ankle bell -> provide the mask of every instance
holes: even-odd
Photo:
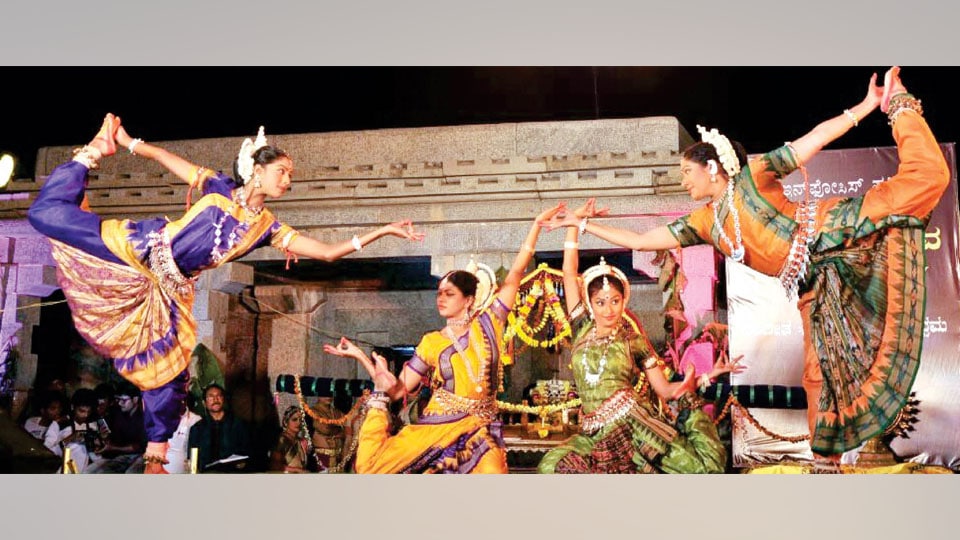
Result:
[[[89,170],[97,169],[99,166],[99,161],[102,157],[102,152],[96,147],[90,145],[86,145],[73,151],[74,155],[73,160],[74,161],[84,164]]]

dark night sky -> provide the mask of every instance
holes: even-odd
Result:
[[[120,114],[132,135],[153,141],[212,137],[254,136],[257,125],[265,125],[268,134],[506,122],[674,115],[692,133],[697,123],[716,128],[743,143],[749,153],[766,151],[802,135],[819,122],[861,101],[871,72],[881,77],[887,66],[859,67],[215,67],[6,67],[1,69],[8,107],[0,132],[0,151],[14,153],[22,162],[15,177],[32,178],[35,155],[39,147],[80,144],[89,140],[107,111]],[[901,75],[906,87],[921,99],[933,131],[942,143],[960,140],[960,111],[953,87],[945,82],[960,72],[956,67],[903,67]],[[893,145],[885,117],[878,111],[828,148],[849,148]]]

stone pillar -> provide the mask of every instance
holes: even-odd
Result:
[[[230,325],[237,326],[231,316],[231,296],[237,297],[245,288],[254,285],[254,270],[252,266],[237,262],[231,262],[220,267],[203,272],[196,288],[193,314],[197,323],[197,341],[204,344],[218,358],[225,362],[229,359],[228,335]]]
[[[245,299],[245,303],[255,306],[260,320],[257,335],[257,372],[263,371],[269,386],[269,395],[273,394],[277,377],[282,374],[306,375],[309,367],[310,339],[310,327],[315,312],[328,301],[326,288],[295,286],[259,286],[254,288],[254,297]],[[277,412],[281,413],[286,407],[297,403],[295,395],[279,394],[277,404]]]
[[[3,313],[0,317],[0,349],[6,348],[16,357],[16,374],[11,414],[16,418],[24,408],[30,392],[34,385],[37,371],[37,357],[31,350],[33,329],[40,323],[40,302],[59,288],[48,242],[38,235],[33,237],[0,237],[0,275]]]

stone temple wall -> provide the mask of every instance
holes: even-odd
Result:
[[[272,248],[259,249],[240,260],[205,274],[198,284],[195,310],[200,340],[225,363],[241,403],[238,414],[260,418],[268,410],[272,381],[282,372],[325,377],[357,377],[357,367],[322,353],[321,344],[343,334],[377,345],[416,344],[421,334],[443,325],[435,311],[432,283],[446,271],[464,266],[471,257],[494,268],[510,266],[535,214],[564,200],[573,208],[592,196],[611,211],[606,223],[642,231],[666,223],[696,207],[679,184],[679,151],[693,140],[673,116],[601,120],[515,123],[304,134],[270,134],[267,140],[292,154],[296,170],[292,189],[281,199],[267,203],[280,220],[323,242],[338,242],[387,222],[411,218],[427,238],[418,244],[387,237],[340,261],[347,275],[332,275],[322,262],[300,260],[285,270],[284,254]],[[31,353],[29,334],[40,319],[36,310],[8,308],[37,301],[57,288],[48,245],[25,221],[25,211],[54,167],[70,158],[72,147],[43,147],[38,154],[35,178],[14,182],[0,200],[0,257],[4,274],[2,339],[15,338],[21,366],[16,384],[20,393],[32,385],[37,357]],[[180,217],[188,187],[155,162],[120,151],[92,172],[87,194],[93,210],[105,218]],[[626,254],[637,280],[629,307],[638,313],[655,343],[663,341],[662,294],[653,279],[658,275],[649,254]],[[230,171],[241,137],[156,142],[197,164]],[[518,381],[569,374],[565,358],[547,357],[517,362],[512,377]],[[379,268],[418,260],[426,267],[414,285],[393,286],[375,278]],[[684,268],[704,268],[699,292],[713,293],[712,250],[684,255]],[[558,269],[564,233],[556,231],[541,234],[536,261],[551,260]],[[579,245],[588,256],[625,252],[586,234]]]

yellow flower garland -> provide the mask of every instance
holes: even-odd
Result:
[[[508,327],[503,339],[505,343],[516,336],[529,347],[548,348],[553,347],[572,334],[570,325],[557,293],[553,276],[562,276],[561,272],[551,269],[544,263],[521,280],[521,287],[532,281],[524,296],[524,291],[517,291],[517,301],[518,307],[508,314]],[[550,320],[560,327],[555,336],[548,340],[541,340],[534,337],[545,328]],[[541,300],[543,303],[539,320],[534,327],[528,319],[533,309]],[[548,293],[544,299],[544,292]]]

